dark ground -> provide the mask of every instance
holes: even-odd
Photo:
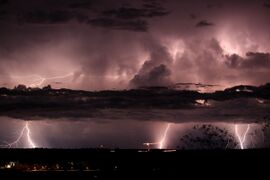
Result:
[[[256,179],[263,176],[267,179],[270,160],[270,150],[266,149],[248,150],[193,150],[195,151],[182,150],[171,152],[163,152],[159,150],[144,151],[136,150],[119,150],[97,149],[7,149],[0,149],[0,173],[1,177],[18,178],[18,177],[35,178],[46,178],[50,177],[65,178],[69,177],[74,178],[101,179],[144,179],[148,178],[155,179],[168,179],[185,177],[213,178],[217,179],[237,177],[256,177]]]

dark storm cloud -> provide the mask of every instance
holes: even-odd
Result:
[[[107,28],[122,30],[129,30],[134,31],[143,32],[147,31],[148,27],[148,23],[146,21],[142,20],[125,20],[106,18],[95,18],[97,19],[92,19],[88,21],[88,23],[94,26],[102,27]]]
[[[270,8],[270,3],[264,3],[263,6],[267,8]]]
[[[245,56],[241,56],[236,54],[230,55],[225,56],[225,64],[230,68],[238,71],[238,78],[245,79],[249,79],[249,82],[254,83],[269,81],[270,73],[269,69],[270,65],[270,54],[268,53],[254,52],[247,52]]]
[[[41,24],[48,25],[52,24],[55,25],[60,24],[60,25],[69,23],[73,19],[81,23],[83,22],[87,22],[91,13],[91,11],[84,13],[80,9],[76,9],[72,10],[73,9],[69,7],[73,2],[78,4],[82,3],[86,3],[86,1],[72,1],[74,0],[64,1],[61,0],[57,1],[31,1],[31,0],[27,2],[27,5],[19,1],[13,1],[3,8],[8,15],[4,20],[9,23],[13,23],[17,20],[20,25],[25,24],[23,25],[32,24]],[[93,1],[94,4],[97,1]]]
[[[169,12],[164,9],[159,3],[155,3],[149,4],[144,4],[143,7],[133,7],[129,5],[128,6],[126,5],[119,8],[113,9],[108,9],[104,11],[99,15],[100,17],[93,19],[89,20],[88,23],[92,25],[97,26],[108,28],[117,29],[136,31],[141,31],[143,32],[148,30],[148,19],[150,18],[164,16],[169,14]]]
[[[181,89],[179,90],[184,89],[185,91],[185,89],[189,90],[187,89],[193,89],[194,86],[196,88],[194,89],[207,88],[205,89],[213,87],[218,87],[219,85],[210,84],[194,83],[177,83],[172,86],[176,89]],[[199,91],[198,89],[197,91]]]
[[[169,69],[163,64],[160,65],[153,68],[149,71],[147,73],[135,75],[135,76],[131,81],[131,87],[135,87],[160,86],[166,86],[170,84],[171,83],[170,78],[171,73]]]
[[[171,72],[169,68],[166,66],[169,66],[172,62],[173,61],[171,56],[166,47],[161,46],[157,45],[159,46],[153,46],[152,53],[151,52],[150,60],[145,61],[143,65],[139,71],[130,82],[131,87],[152,86],[167,86],[171,84],[171,82],[170,78]]]
[[[184,122],[247,122],[266,121],[270,120],[269,108],[270,104],[269,99],[270,83],[259,87],[251,86],[239,86],[212,93],[201,93],[194,91],[182,91],[166,88],[149,88],[137,90],[121,91],[103,91],[97,92],[75,91],[63,89],[61,90],[45,89],[41,90],[27,89],[24,87],[19,87],[13,90],[9,90],[4,88],[0,88],[0,116],[6,116],[14,118],[38,120],[44,118],[60,118],[80,119],[87,118],[95,120],[103,120],[107,119],[114,120],[121,120],[168,121],[179,123]]]
[[[162,7],[160,3],[154,2],[148,2],[149,7],[145,7],[146,4],[140,4],[136,6],[129,5],[125,7],[125,3],[118,2],[119,6],[114,9],[107,7],[106,3],[103,2],[83,0],[77,1],[70,0],[68,1],[45,1],[39,4],[35,2],[29,4],[29,8],[25,8],[15,7],[18,9],[18,13],[14,12],[20,24],[30,23],[31,24],[43,24],[47,25],[51,24],[55,25],[60,24],[66,24],[73,20],[75,20],[80,23],[111,29],[125,30],[136,31],[140,31],[145,32],[148,28],[148,22],[149,18],[158,17],[168,15],[168,11]],[[3,4],[6,1],[2,1]]]
[[[226,55],[226,60],[225,64],[229,67],[234,68],[238,67],[239,65],[243,60],[244,59],[240,56],[236,54],[231,54],[233,55]]]
[[[206,20],[203,20],[199,22],[196,24],[196,27],[203,27],[214,26],[215,24],[210,22]]]
[[[140,8],[120,7],[122,8],[109,10],[103,12],[104,15],[109,16],[113,16],[117,18],[124,19],[128,19],[145,18],[149,18],[153,17],[164,16],[170,14],[166,10],[160,7],[156,7]]]
[[[227,60],[227,65],[231,67],[236,68],[253,69],[262,69],[269,70],[270,64],[270,53],[251,52],[247,52],[249,53],[246,53],[246,57],[242,57],[236,54],[230,55],[231,56],[226,56]]]
[[[22,23],[44,24],[58,24],[67,23],[73,19],[75,19],[80,22],[86,21],[88,18],[88,17],[82,14],[76,13],[78,12],[60,11],[36,11],[32,12],[29,12],[18,17],[18,21]]]
[[[137,121],[160,121],[177,123],[194,122],[223,122],[246,123],[268,122],[270,119],[269,109],[270,105],[269,101],[263,105],[259,104],[256,99],[249,98],[247,99],[236,99],[224,101],[207,101],[212,104],[211,107],[204,107],[199,105],[192,108],[146,108],[142,106],[141,108],[100,108],[90,109],[73,107],[68,109],[58,108],[57,110],[50,108],[44,108],[40,109],[36,108],[12,111],[1,112],[0,116],[28,120],[41,120],[45,118],[52,119],[56,119],[60,120],[66,118],[72,121],[82,120],[86,119],[98,122],[106,120],[124,121],[128,120]]]
[[[267,70],[270,66],[270,53],[251,52],[248,52],[246,55],[247,59],[242,63],[243,68],[267,68]]]
[[[91,9],[93,6],[93,1],[89,0],[79,0],[77,1],[71,2],[68,4],[68,8],[69,7],[73,9]]]

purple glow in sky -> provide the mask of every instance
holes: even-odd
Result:
[[[196,1],[150,0],[127,1],[123,0],[111,1],[102,0],[96,1],[79,0],[53,1],[28,0],[27,3],[17,0],[2,0],[0,6],[0,82],[2,86],[13,87],[19,83],[29,86],[43,86],[49,84],[57,88],[65,87],[75,89],[97,90],[102,89],[119,89],[149,85],[168,85],[179,82],[186,82],[218,84],[224,87],[240,84],[260,85],[269,81],[270,49],[269,21],[270,11],[266,1],[262,0],[257,1],[226,1],[216,0]]]
[[[144,143],[149,146],[153,141],[157,148],[170,147],[174,148],[179,144],[178,140],[186,133],[193,132],[190,123],[209,124],[225,123],[214,130],[224,133],[221,128],[225,127],[229,139],[233,139],[239,143],[228,142],[226,146],[238,148],[252,147],[260,144],[253,123],[259,122],[262,130],[269,117],[270,61],[270,1],[264,0],[227,0],[133,0],[26,0],[0,0],[0,87],[7,87],[0,89],[0,127],[10,127],[0,133],[0,140],[3,145],[14,142],[21,147],[33,147],[37,144],[46,147],[96,147],[103,145],[110,147],[119,146],[125,148],[145,148]],[[144,87],[170,87],[165,90],[142,91],[130,90]],[[184,89],[193,90],[192,86],[201,88],[198,92],[172,91],[180,87]],[[92,91],[88,92],[65,90],[53,90],[62,88]],[[237,85],[253,85],[251,86],[238,86],[238,89],[224,89]],[[10,134],[14,129],[21,132],[14,135]],[[96,92],[100,90],[125,90],[117,91]],[[213,94],[202,94],[210,89]],[[178,133],[174,132],[177,126],[181,129]],[[13,88],[19,84],[26,85]],[[31,121],[31,128],[28,123],[22,124]],[[219,142],[226,142],[223,138]]]

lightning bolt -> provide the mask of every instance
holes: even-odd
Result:
[[[239,132],[239,128],[237,123],[234,127],[235,129],[235,133],[239,143],[241,149],[242,149],[246,148],[244,147],[246,139],[246,137],[250,129],[250,124],[248,124],[243,134],[240,134]]]
[[[41,87],[46,81],[59,79],[63,79],[74,76],[74,73],[68,73],[68,74],[57,76],[47,77],[43,77],[39,75],[34,75],[22,76],[18,76],[14,75],[8,76],[6,77],[9,77],[13,79],[26,80],[26,79],[32,81],[32,83],[28,86],[31,87]]]
[[[0,77],[9,78],[16,80],[20,83],[27,85],[29,87],[33,87],[31,88],[38,87],[43,87],[41,86],[45,84],[45,82],[52,80],[63,79],[67,78],[72,77],[75,75],[75,72],[71,72],[73,73],[70,73],[62,75],[49,77],[45,77],[38,75],[35,74],[33,75],[20,76],[14,75],[0,75]],[[96,78],[100,78],[100,77],[115,81],[120,80],[124,80],[128,77],[127,76],[126,74],[116,75],[105,75],[101,76],[91,75],[81,74],[77,77],[81,78],[86,77],[94,79]]]
[[[27,141],[29,149],[30,148],[35,148],[37,147],[33,141],[31,137],[31,131],[29,127],[29,123],[27,122],[26,121],[25,125],[21,131],[17,139],[14,141],[10,143],[8,143],[5,145],[1,145],[1,147],[11,148],[17,145],[22,139],[25,133],[26,133]]]
[[[158,142],[150,142],[144,143],[142,144],[148,147],[149,150],[151,145],[152,147],[153,145],[158,146],[159,149],[164,149],[166,142],[168,132],[171,126],[171,123],[168,123],[166,127],[162,137],[160,141]]]
[[[171,126],[171,123],[169,123],[166,128],[164,132],[163,136],[160,142],[159,143],[159,149],[163,149],[165,147],[166,143],[167,135],[169,130]]]
[[[25,128],[27,132],[27,139],[29,144],[31,148],[36,148],[36,146],[31,138],[31,132],[28,125],[28,122],[26,122]]]
[[[35,82],[29,85],[31,87],[38,87],[42,86],[42,83],[43,85],[46,81],[50,80],[61,79],[67,78],[74,75],[74,73],[70,73],[65,75],[59,76],[49,77],[45,78],[47,77],[43,77],[36,75],[37,79]]]

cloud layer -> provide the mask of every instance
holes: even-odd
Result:
[[[202,2],[188,1],[173,1],[141,0],[129,2],[124,0],[118,1],[94,1],[82,0],[76,1],[72,0],[64,1],[29,1],[27,5],[18,0],[6,1],[2,0],[0,10],[0,22],[1,26],[0,33],[0,82],[1,86],[13,87],[18,84],[40,84],[44,85],[49,84],[57,88],[67,88],[91,90],[110,89],[121,89],[145,86],[162,86],[182,82],[218,84],[222,87],[226,87],[239,84],[261,85],[269,81],[270,73],[268,69],[270,48],[269,43],[269,11],[264,1],[249,2],[233,1],[206,1]],[[65,78],[52,78],[66,75],[71,74],[73,75]],[[46,79],[40,83],[41,79]]]
[[[161,121],[169,121],[177,123],[192,122],[237,122],[241,123],[254,122],[266,122],[270,120],[269,108],[270,104],[269,99],[270,84],[258,87],[250,86],[238,86],[221,91],[210,93],[201,93],[194,91],[181,91],[168,88],[150,88],[137,90],[121,91],[108,91],[92,92],[65,90],[67,89],[57,90],[51,89],[47,87],[43,89],[37,90],[19,86],[15,89],[11,90],[4,88],[0,89],[0,116],[5,116],[22,119],[34,119],[34,120],[50,118],[60,118],[103,120],[124,120]]]

